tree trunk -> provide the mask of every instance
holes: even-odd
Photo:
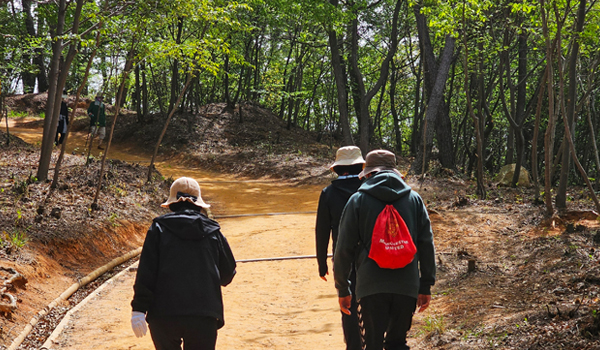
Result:
[[[179,63],[178,59],[174,59],[172,64],[171,79],[170,95],[169,104],[169,110],[171,110],[177,98],[177,92],[179,89]],[[177,23],[175,42],[177,45],[181,44],[183,28],[183,22],[184,18],[179,16]]]
[[[33,93],[35,85],[36,75],[30,71],[32,66],[32,58],[30,54],[23,54],[22,60],[23,64],[23,69],[21,73],[23,84],[23,88],[25,93]],[[22,0],[22,10],[25,15],[24,22],[27,36],[31,38],[35,38],[36,34],[33,19],[31,12],[31,0]]]
[[[596,169],[596,184],[598,185],[600,182],[600,158],[596,141],[593,122],[591,117],[597,115],[595,107],[595,100],[594,95],[588,103],[588,110],[589,110],[587,114],[588,124],[590,128],[591,142],[593,146],[595,163]]]
[[[537,148],[538,138],[540,126],[540,120],[542,104],[544,94],[548,75],[547,74],[547,69],[545,69],[543,78],[541,84],[540,92],[538,98],[536,109],[534,133],[532,141],[531,161],[532,161],[531,171],[532,179],[534,185],[535,191],[535,198],[537,202],[539,199],[540,193],[539,189],[538,166],[538,161]]]
[[[428,170],[428,163],[430,159],[437,122],[443,119],[442,115],[445,109],[444,102],[444,92],[449,73],[452,63],[455,41],[451,36],[447,35],[445,45],[440,60],[440,65],[435,72],[426,71],[425,75],[432,74],[435,78],[434,85],[432,86],[425,114],[425,125],[423,133],[424,143],[424,147],[420,148],[411,169],[417,174]],[[439,132],[444,133],[449,133],[449,138],[451,141],[451,125],[449,126],[449,119],[444,119],[444,124],[443,126],[446,130]],[[450,153],[453,158],[452,142],[450,142]],[[426,83],[432,79],[425,78]],[[423,55],[429,55],[424,52]],[[454,163],[452,160],[448,163]]]
[[[339,45],[336,32],[332,29],[328,30],[329,44],[331,55],[332,68],[334,75],[337,93],[338,107],[340,124],[341,124],[343,139],[342,146],[354,145],[349,121],[348,104],[348,93],[346,87],[346,78],[343,67],[343,58],[338,45]]]
[[[423,117],[424,113],[424,108],[422,108],[424,98],[421,98],[422,87],[421,86],[422,79],[421,79],[423,67],[423,60],[419,60],[419,64],[415,76],[416,82],[417,84],[415,89],[414,104],[414,110],[413,121],[411,131],[410,156],[416,156],[419,147],[421,136],[420,138],[421,133],[419,131],[422,124]]]
[[[66,0],[58,0],[58,10],[56,27],[53,31],[53,41],[52,48],[53,54],[50,66],[50,81],[53,82],[49,87],[44,122],[44,132],[43,136],[38,169],[36,177],[40,181],[44,181],[48,178],[48,174],[52,151],[52,146],[58,122],[58,118],[54,121],[52,117],[55,109],[54,105],[57,93],[60,97],[60,92],[57,91],[57,87],[60,64],[60,60],[62,51],[62,37],[64,29],[66,10]]]
[[[230,96],[229,81],[229,54],[226,54],[224,60],[224,69],[223,67],[224,73],[224,99],[226,103],[226,110],[231,113],[233,114],[234,104],[233,104]],[[172,111],[175,109],[170,106],[170,110]]]
[[[575,130],[575,110],[577,103],[577,63],[579,56],[579,36],[582,32],[586,13],[586,0],[580,0],[577,16],[574,38],[572,41],[571,55],[569,61],[569,84],[566,102],[566,117],[564,120],[568,127],[566,130],[570,130],[571,135],[565,135],[565,139],[569,138],[573,142]],[[569,155],[570,149],[566,146],[563,151],[563,161],[561,170],[559,186],[557,190],[556,201],[556,207],[560,209],[566,208],[566,196],[570,167]]]
[[[426,94],[427,104],[425,111],[425,120],[422,134],[423,140],[417,144],[422,145],[417,150],[417,154],[410,171],[417,174],[427,170],[433,144],[433,139],[437,130],[438,142],[438,147],[440,151],[440,160],[445,168],[455,168],[453,142],[451,133],[452,128],[444,97],[444,90],[452,63],[455,41],[453,37],[446,35],[445,44],[440,59],[439,67],[435,57],[425,16],[420,11],[420,5],[413,8],[417,24],[417,29],[419,40],[419,44],[423,59],[424,73],[424,85]]]
[[[109,152],[112,141],[115,126],[119,115],[121,107],[118,102],[115,106],[115,111],[107,144],[105,152],[102,157],[102,161],[95,193],[92,204],[90,206],[91,210],[95,210],[99,209],[98,205],[98,201],[99,195],[101,189],[104,176],[104,172],[107,156]],[[126,82],[133,63],[133,57],[127,57],[129,58],[125,61],[130,63],[130,65],[126,65],[124,68],[122,80],[116,100],[117,102],[122,100],[122,96],[124,91],[124,86]],[[133,46],[129,52],[131,56],[135,50]],[[135,44],[135,38],[133,38],[131,42]]]
[[[282,92],[281,102],[280,103],[279,118],[283,120],[284,118],[285,104],[287,95],[288,95],[292,78],[291,72],[288,77],[288,70],[295,46],[298,33],[298,27],[296,26],[290,40],[290,46],[285,65],[283,75],[285,83],[284,84],[284,89]]]
[[[153,70],[151,62],[147,64],[150,69],[152,84],[154,88],[155,93],[157,97],[159,110],[161,114],[164,114],[165,112],[164,108],[163,95],[161,92],[160,86],[161,86],[156,80],[156,76]]]
[[[139,124],[143,123],[142,113],[141,102],[141,97],[140,76],[140,66],[136,64],[135,71],[135,80],[134,101],[135,109],[136,111],[137,121]]]
[[[464,47],[464,72],[465,80],[464,87],[466,96],[467,108],[469,114],[474,122],[474,127],[477,143],[476,147],[477,149],[476,153],[477,157],[477,194],[480,199],[485,199],[487,195],[485,189],[483,167],[483,141],[481,131],[481,118],[474,113],[472,106],[470,90],[468,62],[469,54],[466,35],[463,37]],[[463,31],[466,27],[465,10],[466,4],[463,1],[462,18]]]
[[[75,119],[75,114],[82,90],[85,88],[89,74],[95,55],[100,44],[100,40],[101,30],[98,30],[96,36],[96,46],[89,57],[85,72],[84,77],[76,93],[76,97],[73,106],[73,113],[71,119],[71,123],[67,125],[67,131],[64,138],[61,148],[60,155],[55,165],[55,169],[52,183],[50,187],[51,188],[46,199],[50,198],[53,189],[57,188],[62,161],[64,158],[64,154],[68,143],[71,125],[72,125]]]
[[[363,76],[358,66],[358,25],[357,18],[353,20],[351,37],[350,72],[354,84],[356,89],[356,93],[360,94],[360,111],[359,115],[360,137],[359,145],[363,154],[368,153],[370,146],[369,140],[370,140],[371,121],[369,108],[371,100],[378,92],[387,78],[390,63],[396,52],[398,41],[398,22],[399,12],[402,4],[402,0],[397,0],[394,9],[390,38],[390,48],[380,67],[378,80],[367,92],[363,82]]]
[[[254,62],[253,60],[254,65],[253,78],[253,91],[250,98],[254,101],[258,100],[258,92],[260,88],[260,68],[259,61],[260,53],[262,46],[262,37],[263,39],[262,32],[256,40],[255,45]]]
[[[147,81],[146,74],[146,66],[143,62],[139,65],[141,66],[142,88],[141,87],[142,95],[142,116],[143,120],[148,120],[149,116],[148,112],[149,94]]]
[[[518,65],[518,80],[517,89],[516,114],[516,120],[517,128],[515,128],[516,140],[516,147],[517,155],[515,171],[511,183],[511,187],[516,187],[520,174],[521,167],[524,160],[524,156],[525,142],[523,132],[523,126],[526,116],[526,99],[527,55],[528,51],[527,42],[527,37],[524,31],[518,36],[518,54],[519,58]]]
[[[392,116],[394,125],[393,126],[395,138],[395,154],[398,156],[402,156],[402,137],[399,118],[396,108],[395,96],[396,92],[396,83],[398,78],[398,74],[396,66],[392,59],[391,66],[391,74],[389,94],[390,104],[390,109]]]
[[[552,216],[554,212],[554,208],[553,204],[551,191],[552,187],[552,165],[556,119],[554,102],[553,59],[552,47],[548,31],[548,24],[545,9],[545,0],[540,0],[540,11],[542,19],[542,27],[543,33],[546,43],[546,64],[548,95],[548,124],[546,130],[544,142],[545,144],[545,185],[544,187],[547,216]]]
[[[179,105],[180,102],[184,95],[192,80],[192,74],[188,74],[187,80],[184,86],[179,95],[175,104],[175,108],[171,110],[168,116],[162,131],[160,135],[154,150],[152,158],[148,169],[147,182],[151,182],[151,178],[154,167],[155,158],[156,158],[160,144],[165,134],[171,119]]]

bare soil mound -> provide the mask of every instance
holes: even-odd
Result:
[[[237,174],[247,177],[265,177],[309,181],[311,177],[316,177],[327,172],[327,164],[335,157],[335,149],[317,141],[320,135],[292,126],[288,129],[286,122],[270,111],[254,104],[240,104],[232,111],[227,110],[225,103],[206,105],[196,113],[175,114],[169,124],[159,150],[161,154],[178,158],[186,164],[212,170],[223,173]],[[115,140],[119,142],[134,142],[140,144],[147,149],[154,149],[166,120],[166,116],[155,115],[139,122],[134,115],[130,114],[120,119],[115,130]]]
[[[169,122],[158,152],[159,155],[174,158],[186,165],[254,178],[266,177],[277,178],[306,183],[321,182],[320,176],[328,173],[327,166],[335,156],[335,151],[340,141],[333,135],[307,131],[294,125],[289,125],[271,111],[253,103],[240,103],[232,110],[227,109],[225,103],[215,103],[201,107],[196,113],[176,113]],[[165,125],[168,116],[161,114],[152,114],[140,120],[133,111],[122,110],[115,125],[113,141],[130,144],[141,149],[153,151]],[[44,112],[46,94],[27,94],[8,98],[6,104],[10,109],[34,115]],[[86,131],[89,124],[86,109],[91,100],[85,99],[78,104],[75,118],[71,118],[71,131]],[[107,135],[112,124],[114,106],[107,105]],[[23,127],[43,127],[43,119],[22,122]],[[72,111],[74,97],[69,97],[67,101]]]

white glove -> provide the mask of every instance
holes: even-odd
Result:
[[[144,313],[136,311],[133,311],[132,314],[131,321],[131,325],[134,333],[138,338],[142,337],[146,334],[147,330],[147,326]]]

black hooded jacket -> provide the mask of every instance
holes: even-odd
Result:
[[[335,252],[338,234],[338,226],[344,208],[348,200],[358,189],[363,182],[357,177],[350,178],[340,179],[333,180],[331,184],[322,190],[320,197],[317,211],[316,228],[316,252],[319,269],[319,275],[322,277],[326,275],[328,271],[327,260],[328,245],[331,237],[334,242],[332,247]]]
[[[219,328],[224,324],[221,286],[225,286],[231,282],[235,274],[236,263],[227,241],[220,231],[220,225],[196,210],[184,210],[166,214],[155,218],[147,234],[142,251],[134,287],[134,297],[131,303],[133,311],[147,312],[149,317],[163,315],[193,315],[214,317],[218,320]]]

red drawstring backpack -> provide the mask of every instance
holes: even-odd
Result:
[[[405,222],[393,205],[388,204],[378,216],[373,231],[370,250],[368,257],[374,260],[380,268],[393,269],[402,268],[412,262],[417,251]]]

